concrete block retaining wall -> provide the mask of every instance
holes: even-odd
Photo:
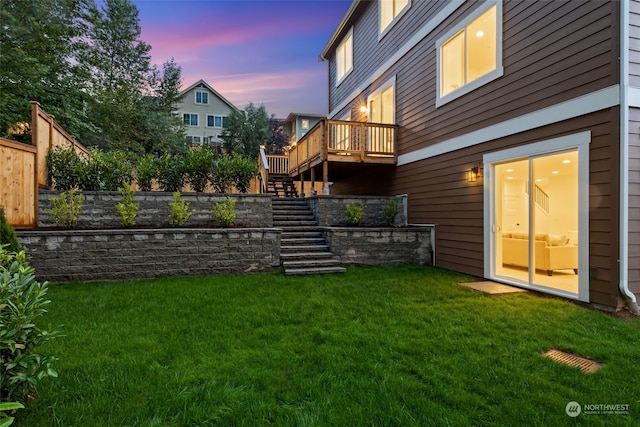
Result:
[[[280,264],[280,230],[271,228],[254,229],[158,229],[45,231],[17,231],[19,241],[32,257],[30,263],[39,279],[55,282],[141,279],[168,276],[186,276],[228,274],[243,274],[276,271]]]
[[[120,192],[92,191],[82,192],[84,200],[77,228],[121,228],[121,218],[116,206],[121,200]],[[273,226],[271,196],[260,194],[231,194],[236,201],[236,218],[235,225],[247,227],[269,227]],[[169,205],[174,199],[172,193],[166,192],[136,192],[134,196],[134,202],[141,204],[136,219],[136,227],[168,227],[169,216],[171,211]],[[181,198],[190,204],[190,209],[196,210],[185,226],[210,227],[217,227],[211,211],[216,203],[226,202],[227,194],[199,193],[181,193]],[[59,196],[59,191],[39,190],[38,227],[51,227],[55,225],[47,211],[51,206],[50,198]]]
[[[400,265],[411,263],[423,265],[433,265],[432,242],[432,235],[433,229],[429,227],[377,228],[346,227],[344,228],[324,228],[323,233],[326,241],[334,255],[338,257],[343,265],[368,266]]]
[[[308,198],[310,206],[319,225],[327,227],[334,227],[351,226],[345,214],[346,206],[351,203],[361,204],[364,208],[364,217],[360,226],[379,227],[386,226],[384,221],[383,210],[384,204],[387,200],[397,198],[399,201],[397,214],[393,226],[399,227],[407,225],[406,210],[406,196],[389,197],[379,196],[348,196],[333,195],[329,196],[313,196]]]

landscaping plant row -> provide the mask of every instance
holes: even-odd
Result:
[[[172,192],[180,191],[185,184],[190,184],[194,192],[203,192],[210,185],[218,193],[228,193],[233,186],[241,193],[246,193],[249,189],[251,179],[258,175],[258,163],[251,157],[240,155],[216,154],[207,146],[202,147],[187,150],[185,154],[176,154],[166,153],[158,157],[151,154],[135,159],[128,153],[116,150],[104,151],[94,148],[90,149],[91,155],[78,154],[72,147],[57,147],[49,151],[46,159],[48,184],[62,191],[77,189],[88,191],[115,191],[123,187],[124,183],[132,185],[135,181],[140,191],[152,191],[155,182],[161,191]]]

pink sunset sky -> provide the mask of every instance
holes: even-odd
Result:
[[[133,0],[138,9],[142,32],[141,39],[152,46],[152,61],[159,66],[173,57],[182,70],[183,89],[202,78],[228,100],[242,110],[249,102],[265,106],[269,115],[284,118],[291,112],[327,115],[327,62],[319,62],[319,56],[351,4],[350,0]]]

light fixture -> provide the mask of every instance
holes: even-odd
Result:
[[[480,30],[476,33],[476,37],[480,38],[484,36],[484,32],[481,30]]]
[[[366,105],[367,104],[362,104],[360,108],[360,112],[363,114],[368,114],[369,110]]]
[[[571,160],[567,159],[563,160],[562,161],[563,164],[567,164],[571,163]]]
[[[476,182],[479,174],[479,167],[476,166],[467,171],[467,182]]]
[[[551,174],[556,175],[560,173],[560,172],[556,170],[555,170],[551,172],[553,173]]]

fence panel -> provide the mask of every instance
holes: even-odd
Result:
[[[29,227],[35,227],[37,223],[37,193],[36,170],[36,159],[37,151],[35,147],[0,138],[0,204],[5,210],[8,223],[18,228]]]

